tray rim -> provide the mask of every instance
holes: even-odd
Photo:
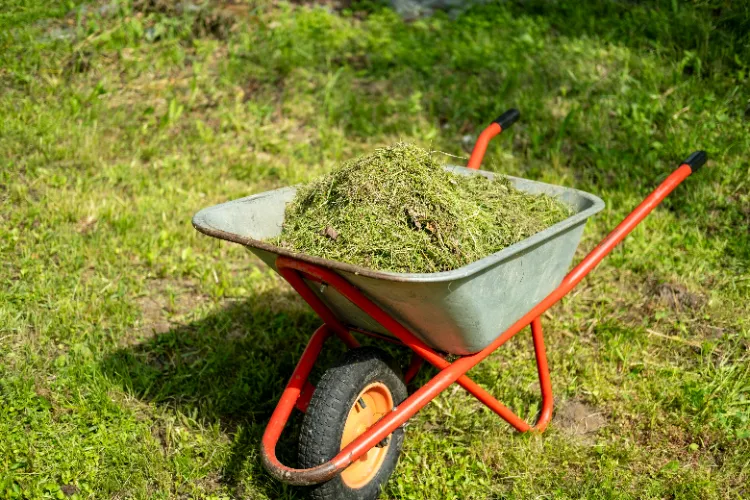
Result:
[[[573,192],[592,202],[589,207],[529,237],[490,255],[454,270],[431,273],[402,273],[375,270],[364,267],[296,252],[269,244],[263,241],[222,230],[209,224],[207,218],[210,213],[225,208],[229,205],[244,203],[260,197],[269,196],[280,191],[294,190],[296,186],[289,186],[267,191],[204,208],[193,216],[192,223],[195,229],[206,235],[268,252],[293,258],[326,268],[385,281],[418,283],[433,282],[451,282],[466,278],[496,264],[508,259],[528,248],[533,247],[572,227],[585,222],[588,218],[602,210],[605,206],[604,201],[596,195],[576,189],[513,176],[506,175],[507,179],[534,183],[561,189],[565,192]],[[489,178],[500,175],[492,172],[471,170],[464,167],[449,166],[445,169],[464,175],[482,175]]]

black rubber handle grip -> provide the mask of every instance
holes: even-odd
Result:
[[[504,130],[508,128],[520,118],[520,111],[514,108],[508,110],[501,115],[492,122],[497,124]]]
[[[707,161],[708,157],[706,151],[696,151],[691,154],[683,163],[690,166],[693,173],[697,172]]]

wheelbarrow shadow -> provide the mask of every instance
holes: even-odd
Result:
[[[321,322],[292,291],[285,288],[274,287],[268,291],[253,295],[241,301],[235,301],[192,322],[177,325],[163,333],[157,334],[139,343],[119,349],[105,358],[100,365],[109,377],[122,385],[125,391],[137,399],[155,404],[189,416],[203,425],[219,424],[233,442],[229,458],[221,472],[221,481],[241,496],[244,490],[242,480],[249,477],[254,487],[263,490],[272,498],[297,498],[301,491],[272,480],[262,469],[259,458],[259,447],[263,431],[311,333]],[[302,414],[295,412],[276,450],[280,459],[287,464],[296,464],[297,435]],[[329,342],[321,356],[319,366],[330,366],[345,350],[341,343]],[[321,373],[313,372],[312,381],[317,380]]]

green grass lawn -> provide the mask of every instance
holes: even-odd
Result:
[[[519,435],[460,389],[449,389],[419,414],[407,428],[404,454],[383,496],[389,498],[748,498],[750,485],[750,7],[712,0],[635,2],[510,1],[477,6],[454,18],[441,14],[406,24],[383,6],[269,2],[197,4],[152,0],[90,4],[5,0],[0,15],[0,498],[302,498],[303,492],[271,480],[260,467],[258,449],[262,432],[307,337],[320,322],[283,282],[243,249],[202,236],[191,227],[190,218],[201,207],[313,178],[354,155],[403,139],[465,158],[467,140],[507,107],[520,107],[523,119],[491,146],[487,169],[588,190],[601,196],[608,205],[588,226],[578,259],[694,149],[708,150],[710,164],[676,190],[591,276],[544,317],[556,405],[554,420],[544,435]],[[525,418],[533,419],[540,408],[530,336],[524,332],[470,374]],[[278,450],[285,461],[294,462],[298,414]],[[323,362],[333,362],[343,351],[331,349]]]

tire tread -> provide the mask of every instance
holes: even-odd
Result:
[[[394,368],[391,358],[382,350],[371,347],[362,347],[348,351],[339,364],[325,371],[314,392],[302,424],[298,449],[300,466],[306,468],[322,464],[331,459],[339,451],[344,422],[356,397],[366,385],[376,380],[385,383],[390,389],[396,405],[400,404],[406,397],[406,388],[398,369]],[[368,485],[356,490],[348,488],[339,476],[310,489],[310,496],[317,500],[340,500],[344,499],[369,500],[378,497],[381,485],[385,483],[392,472],[399,455],[403,439],[403,429],[398,429],[392,434],[391,449],[379,473]]]

